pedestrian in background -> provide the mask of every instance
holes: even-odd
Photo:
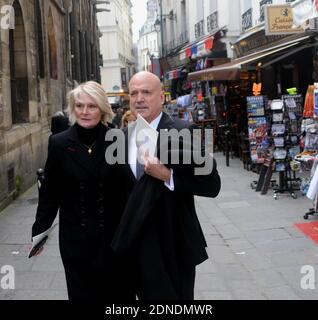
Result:
[[[125,263],[115,256],[110,247],[110,243],[120,218],[121,191],[117,187],[116,176],[112,167],[105,162],[105,151],[107,147],[104,136],[109,129],[105,124],[113,115],[104,90],[100,84],[90,81],[80,85],[68,93],[68,113],[72,127],[61,133],[49,137],[48,155],[45,167],[45,178],[40,189],[36,218],[32,228],[32,237],[45,231],[52,225],[59,209],[59,244],[61,256],[65,271],[69,300],[80,300],[103,301],[120,299],[125,300],[134,298],[127,289],[129,282],[126,278]]]
[[[128,127],[129,123],[136,121],[136,118],[134,114],[129,110],[127,111],[126,111],[122,118],[122,121],[121,128],[125,128]]]
[[[62,132],[67,129],[68,129],[70,125],[68,117],[65,111],[58,111],[52,116],[51,121],[51,130],[52,134],[56,134]]]
[[[112,123],[115,127],[116,128],[120,128],[123,114],[123,110],[122,108],[118,108],[116,111],[116,113],[112,121]]]
[[[137,296],[141,300],[194,299],[195,267],[208,258],[205,248],[206,242],[198,220],[194,204],[194,196],[216,197],[220,189],[220,178],[217,171],[215,159],[209,158],[214,167],[208,175],[195,175],[195,162],[188,165],[180,163],[175,165],[161,163],[160,156],[163,152],[181,152],[184,150],[165,150],[157,143],[157,157],[146,153],[142,155],[145,163],[141,163],[137,160],[136,125],[129,130],[125,130],[125,142],[128,147],[127,162],[121,166],[119,180],[124,182],[122,186],[122,193],[129,196],[128,202],[112,243],[112,247],[119,256],[129,257],[134,271],[134,284]],[[162,111],[164,96],[159,78],[152,73],[143,71],[134,75],[129,83],[130,101],[130,109],[134,115],[140,114],[149,124],[152,128],[160,132],[175,129],[179,132],[183,129],[192,129],[188,124],[178,119],[172,119]]]

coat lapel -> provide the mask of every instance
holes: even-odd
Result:
[[[129,164],[129,143],[131,135],[136,125],[136,123],[135,122],[132,126],[127,129],[124,130],[125,138],[125,165],[124,165],[126,173],[129,178],[135,182],[137,181],[136,178],[133,173]]]
[[[174,121],[169,115],[164,112],[163,113],[161,119],[158,125],[157,130],[159,133],[157,143],[157,155],[159,158],[160,160],[160,131],[163,130],[169,130],[173,128]]]

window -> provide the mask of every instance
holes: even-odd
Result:
[[[57,45],[54,24],[52,12],[50,7],[49,11],[48,20],[48,34],[49,50],[50,74],[51,78],[56,79],[58,78],[57,67]]]
[[[29,106],[28,81],[27,58],[26,40],[25,33],[24,20],[21,7],[19,1],[17,0],[13,3],[15,18],[15,28],[9,30],[9,50],[10,70],[11,100],[12,122],[13,124],[29,122]]]
[[[40,2],[39,1],[35,1],[35,7],[36,17],[35,25],[37,36],[37,47],[38,51],[37,54],[39,69],[39,74],[40,78],[44,78],[44,56],[43,41],[42,22],[42,15],[41,11]]]
[[[272,0],[261,0],[260,3],[260,20],[261,22],[265,20],[265,5],[270,4],[272,4]]]

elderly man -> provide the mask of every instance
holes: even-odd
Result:
[[[212,197],[216,197],[220,189],[220,179],[216,167],[216,163],[213,158],[213,170],[206,175],[195,175],[196,164],[173,164],[160,161],[160,156],[172,150],[159,150],[161,144],[157,142],[157,157],[146,152],[142,157],[144,161],[143,165],[136,161],[138,149],[136,143],[136,125],[125,131],[126,143],[126,162],[120,169],[120,181],[124,181],[123,188],[128,200],[124,213],[112,243],[112,247],[116,253],[131,258],[134,286],[139,300],[160,299],[193,299],[194,293],[195,267],[208,258],[205,248],[206,244],[197,216],[194,204],[194,195]],[[192,129],[189,125],[180,120],[170,118],[162,109],[164,98],[159,78],[151,73],[142,71],[134,75],[129,83],[130,99],[130,109],[135,115],[139,114],[148,122],[150,126],[159,132],[159,141],[162,132],[166,132],[172,129],[179,131],[185,129]]]

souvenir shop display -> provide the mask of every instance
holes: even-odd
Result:
[[[309,209],[310,210],[304,214],[304,219],[308,219],[309,215],[318,215],[318,143],[318,123],[317,112],[318,108],[314,107],[317,105],[317,84],[308,86],[308,88],[304,105],[303,116],[301,127],[302,138],[301,143],[304,150],[294,156],[295,161],[299,163],[303,174],[301,186],[301,192],[313,201],[313,208]]]
[[[263,163],[266,155],[266,151],[269,146],[268,136],[267,132],[268,132],[267,120],[265,116],[265,108],[267,104],[267,97],[261,95],[259,96],[249,96],[245,99],[247,99],[248,125],[248,129],[250,149],[251,159],[252,163],[257,164]]]
[[[192,117],[194,107],[193,106],[193,98],[191,94],[187,95],[181,96],[176,99],[177,100],[172,100],[168,103],[165,106],[165,110],[170,116],[174,118],[178,118],[188,122],[193,122],[193,115]]]
[[[314,157],[312,166],[310,178],[307,182],[308,182],[308,187],[305,194],[306,194],[308,198],[312,200],[314,204],[314,208],[309,209],[309,211],[305,213],[304,218],[305,219],[307,220],[310,215],[318,215],[318,157],[316,156]]]
[[[274,165],[274,169],[279,175],[279,183],[274,189],[274,198],[277,199],[278,194],[281,193],[288,192],[293,198],[297,197],[294,191],[299,190],[300,179],[296,177],[296,172],[299,171],[299,166],[293,162],[296,155],[300,152],[299,142],[299,138],[301,134],[301,122],[303,110],[302,105],[302,95],[293,94],[291,95],[283,95],[280,100],[276,99],[272,101],[270,106],[271,114],[271,138],[274,149],[273,153]]]

